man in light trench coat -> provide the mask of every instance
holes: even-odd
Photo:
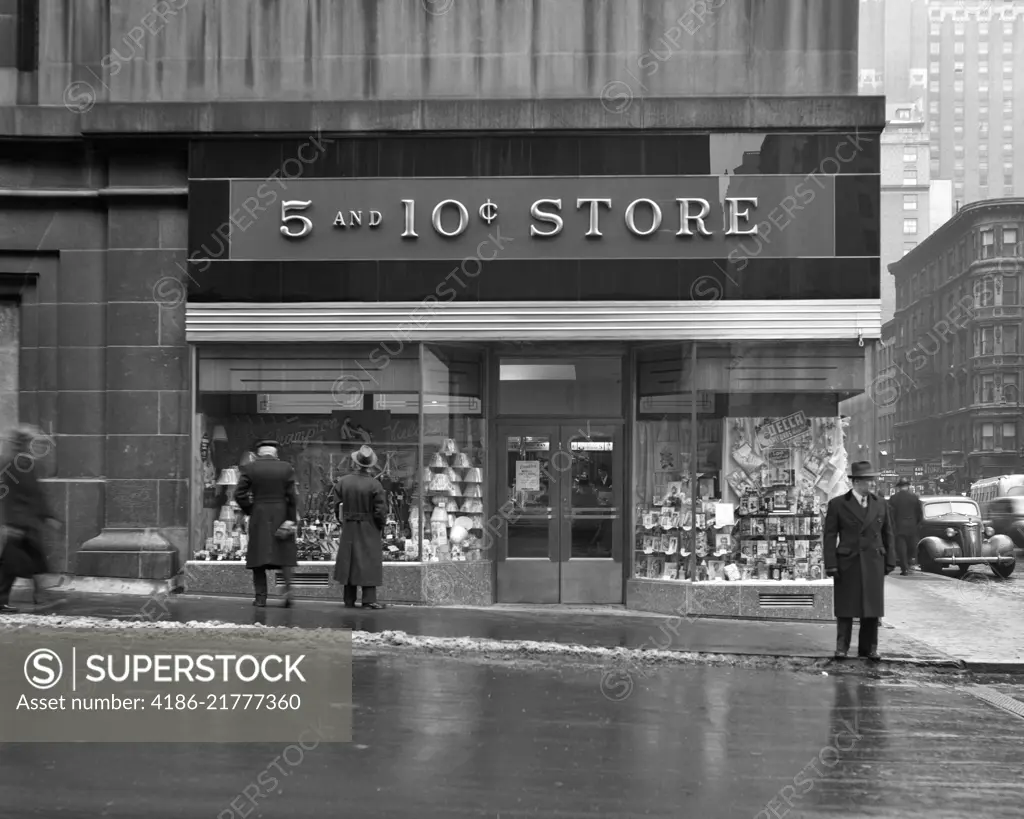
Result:
[[[878,622],[884,615],[884,578],[896,568],[894,534],[887,503],[874,493],[876,474],[868,461],[852,463],[850,475],[853,490],[829,501],[824,526],[824,562],[827,575],[834,579],[834,610],[837,621],[836,659],[845,659],[848,655],[852,634],[853,617],[860,618],[858,656],[875,661],[880,660],[878,649]]]

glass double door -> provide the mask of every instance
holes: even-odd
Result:
[[[622,530],[623,465],[621,425],[581,423],[520,423],[499,425],[500,456],[498,512],[502,522],[497,571],[497,595],[499,603],[621,604],[623,597]]]

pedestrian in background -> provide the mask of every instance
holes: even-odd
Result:
[[[276,441],[264,440],[256,443],[254,460],[240,468],[240,479],[235,491],[235,500],[245,513],[249,515],[246,567],[252,570],[255,594],[254,606],[265,608],[268,594],[267,569],[281,569],[285,579],[284,607],[292,605],[292,572],[297,563],[296,527],[297,507],[296,483],[294,467],[278,459],[278,445]]]
[[[9,432],[0,451],[0,532],[0,613],[12,613],[18,610],[8,605],[11,590],[17,578],[31,578],[33,582],[33,602],[37,605],[43,601],[43,591],[38,577],[49,572],[44,547],[45,528],[48,523],[58,530],[62,525],[50,509],[37,475],[37,445],[46,443],[46,436],[37,428],[25,425]]]
[[[824,562],[827,575],[834,579],[834,612],[837,619],[837,639],[835,657],[844,660],[848,655],[852,634],[853,618],[860,618],[858,655],[878,662],[878,622],[884,615],[884,577],[895,569],[894,541],[888,506],[874,491],[876,475],[869,462],[861,461],[853,463],[850,474],[852,490],[829,501],[825,520],[823,542]]]
[[[897,492],[889,499],[889,508],[895,531],[897,554],[902,576],[908,576],[910,565],[915,562],[918,528],[923,520],[923,509],[919,496],[913,492],[907,479],[903,478],[897,482]]]
[[[343,597],[345,606],[352,609],[356,604],[357,587],[362,587],[362,608],[383,609],[385,605],[377,601],[377,589],[383,581],[382,531],[387,519],[387,502],[382,484],[369,473],[377,463],[377,456],[369,446],[365,445],[351,455],[356,472],[342,477],[334,487],[335,500],[339,505],[337,512],[342,528],[339,548],[334,574],[335,579],[344,586]]]

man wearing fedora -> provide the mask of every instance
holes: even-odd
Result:
[[[278,459],[278,443],[270,440],[261,440],[255,445],[255,459],[240,468],[240,477],[235,492],[235,500],[249,517],[246,565],[252,572],[255,592],[254,606],[265,607],[267,600],[267,569],[282,569],[286,586],[284,606],[289,607],[292,601],[291,592],[292,571],[297,564],[296,526],[297,502],[295,474],[293,466]]]
[[[338,518],[342,525],[340,544],[333,578],[344,586],[344,605],[350,609],[356,606],[357,587],[362,587],[362,608],[383,609],[385,605],[376,601],[377,589],[383,583],[383,562],[382,531],[387,519],[387,503],[383,485],[369,473],[377,463],[377,457],[372,448],[365,445],[351,455],[355,471],[342,477],[334,487],[335,500],[338,504]]]
[[[829,500],[825,521],[823,542],[825,571],[834,581],[834,610],[837,621],[836,659],[845,659],[848,655],[852,636],[853,618],[860,618],[858,656],[878,662],[878,620],[884,616],[884,578],[895,569],[894,539],[887,503],[874,493],[876,474],[868,461],[853,462],[849,476],[852,484],[852,491]]]
[[[897,491],[888,501],[892,521],[895,529],[896,549],[902,577],[908,575],[910,563],[913,562],[914,550],[917,543],[917,531],[923,520],[923,511],[920,499],[911,489],[909,480],[902,478],[897,482]]]

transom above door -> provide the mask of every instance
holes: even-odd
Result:
[[[596,604],[621,603],[623,598],[622,525],[622,424],[556,423],[540,421],[499,424],[498,435],[500,450],[498,507],[504,505],[501,541],[498,552],[497,602]]]

